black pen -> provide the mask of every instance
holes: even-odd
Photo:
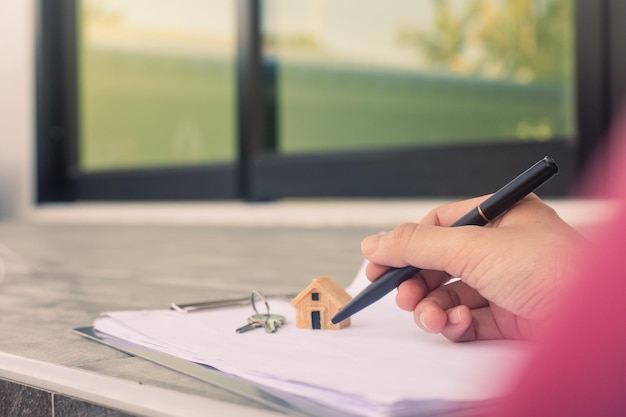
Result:
[[[503,187],[483,202],[452,224],[451,227],[472,225],[483,226],[504,213],[525,197],[558,173],[558,167],[553,159],[546,156]],[[413,277],[421,270],[416,267],[409,266],[401,268],[392,268],[366,287],[332,318],[331,323],[337,324],[377,301],[397,287],[403,282]]]

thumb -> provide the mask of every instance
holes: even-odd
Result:
[[[361,248],[364,256],[372,263],[399,268],[410,265],[427,270],[446,271],[450,276],[461,277],[479,263],[489,254],[487,234],[490,230],[478,226],[444,227],[427,224],[407,223],[399,226],[390,232],[383,234],[369,236],[362,241]]]

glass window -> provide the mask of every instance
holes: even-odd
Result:
[[[236,154],[235,137],[235,2],[228,0],[132,0],[81,0],[78,7],[79,133],[79,167],[83,172],[113,169],[176,166],[217,162],[233,162]]]
[[[278,152],[284,154],[366,149],[414,147],[420,145],[526,141],[543,141],[575,137],[574,56],[573,35],[574,21],[572,0],[391,0],[387,1],[265,0],[264,5],[264,52],[274,62],[277,97]]]

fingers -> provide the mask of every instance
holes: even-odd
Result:
[[[458,281],[434,290],[417,305],[414,311],[414,319],[417,325],[424,330],[431,333],[440,333],[450,340],[457,342],[496,339],[513,339],[526,338],[531,333],[527,323],[520,324],[520,318],[513,314],[490,303],[473,289],[462,282]]]
[[[499,244],[489,237],[493,232],[493,226],[519,224],[525,225],[538,223],[541,219],[552,219],[556,214],[535,195],[530,194],[503,216],[490,224],[485,228],[471,226],[451,228],[447,227],[464,214],[487,198],[487,195],[438,207],[425,216],[418,224],[410,223],[404,224],[387,233],[367,237],[362,241],[361,249],[366,258],[374,264],[398,267],[412,265],[422,269],[445,271],[451,275],[466,278],[460,273],[467,272],[466,267],[479,263],[493,252],[494,246],[501,251]],[[373,266],[368,269],[370,280],[375,278],[385,271],[384,266]],[[531,223],[528,218],[534,219]]]
[[[458,281],[434,290],[417,305],[414,311],[414,318],[417,325],[429,333],[440,333],[450,340],[458,342],[487,339],[499,339],[504,337],[488,302],[474,290],[462,282]]]
[[[369,236],[362,241],[361,250],[370,263],[365,271],[370,280],[375,280],[390,267],[399,268],[411,265],[421,270],[416,276],[400,285],[396,299],[398,306],[405,310],[414,311],[415,322],[426,331],[443,334],[452,340],[462,341],[487,338],[516,337],[530,332],[518,327],[520,321],[531,321],[539,301],[548,306],[551,289],[559,279],[567,276],[562,259],[569,259],[564,249],[573,245],[569,226],[535,195],[531,194],[486,227],[469,226],[459,227],[447,227],[484,200],[486,196],[451,204],[437,208],[424,217],[419,224],[409,223],[399,226],[387,234]],[[450,277],[460,277],[462,282],[442,286]],[[497,308],[502,305],[506,310]]]
[[[461,305],[446,312],[448,320],[447,324],[441,332],[443,336],[452,341],[461,342],[480,340],[502,339],[504,337],[496,321],[492,311],[489,307],[485,307],[471,310],[466,306]]]
[[[449,280],[449,276],[447,274],[437,271],[421,270],[414,279],[411,279],[404,282],[398,287],[398,292],[396,298],[396,302],[399,307],[406,311],[414,311],[420,301],[430,293],[430,292],[439,287]]]
[[[441,332],[446,338],[453,341],[460,342],[476,340],[476,326],[473,325],[472,311],[466,306],[461,305],[446,311],[447,322]]]
[[[423,270],[416,274],[415,279],[410,279],[402,283],[398,288],[396,300],[397,305],[402,309],[406,311],[413,311],[421,300],[434,289],[437,288],[449,280],[449,275],[443,272],[427,270]],[[366,266],[366,275],[369,280],[373,281],[377,279],[389,269],[389,267],[371,263]]]
[[[448,311],[460,306],[465,306],[469,309],[476,309],[488,306],[487,300],[481,296],[478,292],[460,281],[457,281],[438,288],[431,292],[417,304],[414,310],[414,318],[417,325],[428,332],[435,333],[441,333],[449,323]],[[456,324],[460,324],[458,320],[453,320]],[[456,315],[453,319],[457,319]]]
[[[365,269],[366,277],[371,281],[373,281],[384,273],[390,268],[389,266],[381,265],[369,262],[366,266],[366,271]]]
[[[501,339],[505,337],[498,324],[492,310],[489,306],[472,309],[465,305],[460,305],[446,311],[440,310],[434,315],[428,317],[429,323],[438,325],[441,330],[431,333],[440,333],[449,340],[456,342],[464,342],[478,340],[484,340]],[[424,324],[418,323],[421,328]]]
[[[507,339],[531,339],[535,333],[535,328],[536,324],[526,321],[512,314],[493,305],[474,309],[462,305],[446,311],[447,321],[446,326],[441,330],[442,335],[452,341],[461,342],[480,340]]]

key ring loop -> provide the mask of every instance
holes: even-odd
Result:
[[[270,315],[270,311],[268,302],[265,296],[260,291],[256,290],[252,290],[250,298],[251,300],[252,307],[255,313],[259,314],[255,304],[255,296],[258,296],[260,300],[264,303],[267,311],[266,315],[268,316]]]

